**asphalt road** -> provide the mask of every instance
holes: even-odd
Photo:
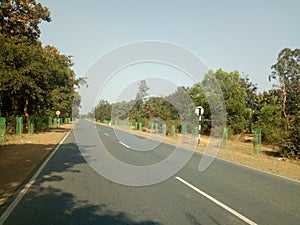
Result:
[[[102,177],[87,164],[76,144],[73,131],[68,136],[38,176],[27,192],[11,212],[4,212],[1,219],[7,217],[4,224],[24,225],[41,224],[49,225],[64,224],[129,224],[140,225],[165,224],[176,225],[191,224],[195,225],[208,224],[300,224],[300,183],[265,173],[225,161],[217,158],[208,169],[203,172],[198,172],[198,167],[202,154],[195,153],[189,161],[178,173],[164,181],[157,184],[139,187],[120,185]],[[138,166],[149,165],[159,162],[171,154],[174,147],[160,143],[154,151],[141,152],[132,150],[129,145],[124,145],[116,138],[113,130],[109,127],[97,125],[97,133],[106,147],[114,157],[129,164]],[[80,121],[76,129],[84,135],[89,135],[90,122]]]

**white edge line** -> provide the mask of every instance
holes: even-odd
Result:
[[[250,225],[257,225],[256,223],[249,219],[244,216],[226,205],[219,201],[213,197],[202,191],[194,186],[183,179],[179,177],[174,177],[178,180],[192,189],[205,197],[214,203],[226,210],[232,214],[245,222]]]
[[[120,144],[127,148],[128,149],[130,149],[130,147],[124,143],[120,141],[119,140],[119,144]]]
[[[18,195],[8,207],[1,216],[0,219],[0,225],[3,225],[12,212],[22,199],[32,185],[36,180],[36,179],[40,174],[50,160],[60,147],[61,145],[69,135],[71,132],[73,128],[70,129],[70,130],[63,138],[56,147],[46,159],[36,172],[32,177],[30,180],[20,192]]]
[[[267,173],[266,174],[275,176],[275,177],[284,179],[295,182],[300,183],[300,181],[292,178],[286,177],[282,175],[277,174],[267,171],[260,169],[250,166],[242,164],[237,162],[231,161],[230,160],[218,157],[217,158],[219,159],[229,163],[234,164],[250,169],[263,173]],[[202,154],[204,153],[197,152],[197,153]]]

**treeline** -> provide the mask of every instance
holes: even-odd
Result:
[[[262,129],[262,138],[265,144],[271,144],[280,147],[279,153],[283,156],[296,158],[300,158],[300,49],[293,50],[286,48],[279,53],[277,62],[272,67],[272,73],[268,79],[278,79],[278,85],[272,89],[262,93],[258,93],[256,84],[252,83],[248,76],[241,76],[239,72],[227,72],[220,69],[216,71],[209,71],[205,76],[202,82],[197,83],[190,87],[181,87],[174,93],[166,97],[147,97],[149,88],[144,80],[139,83],[136,99],[125,103],[125,101],[112,104],[104,100],[100,100],[99,105],[91,112],[90,116],[94,116],[98,120],[128,120],[132,122],[141,122],[147,126],[150,126],[150,122],[159,122],[160,118],[169,127],[176,124],[176,129],[180,132],[182,120],[195,120],[194,113],[189,110],[195,106],[202,106],[205,110],[204,119],[202,123],[202,132],[205,134],[210,134],[211,130],[212,115],[210,111],[211,107],[205,94],[206,87],[210,85],[211,80],[216,80],[223,93],[223,96],[226,109],[226,123],[229,130],[229,134],[234,135],[250,133],[255,129]]]
[[[58,49],[52,46],[47,46],[43,47],[39,39],[40,33],[39,25],[42,21],[51,22],[50,11],[34,0],[25,1],[9,0],[0,2],[0,116],[5,117],[9,120],[18,116],[23,116],[26,123],[29,117],[55,116],[55,111],[60,109],[62,117],[72,117],[72,108],[76,117],[79,113],[78,108],[80,104],[80,96],[76,91],[76,87],[85,82],[82,78],[76,80],[74,71],[72,69],[73,64],[71,56],[67,56],[60,53]]]

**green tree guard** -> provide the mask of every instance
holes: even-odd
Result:
[[[162,124],[162,135],[165,136],[166,136],[166,124]]]
[[[6,119],[4,117],[0,117],[0,142],[6,142]]]
[[[57,118],[53,118],[53,126],[55,129],[58,125],[58,123]]]
[[[175,126],[173,124],[171,128],[172,130],[172,137],[175,138],[176,137]]]
[[[154,131],[154,122],[151,122],[150,127],[150,133],[153,133]]]
[[[42,118],[38,118],[37,126],[37,130],[40,132],[42,129],[42,121],[43,123]]]
[[[260,154],[261,152],[261,129],[254,129],[253,132],[253,136],[254,140],[253,141],[254,149],[254,153],[256,154]]]
[[[29,117],[28,122],[28,134],[33,134],[34,132],[34,117]]]
[[[139,131],[142,131],[142,123],[140,121],[139,126]]]
[[[224,128],[223,132],[222,145],[222,149],[226,149],[227,148],[228,138],[228,128]]]
[[[158,130],[158,123],[155,123],[155,129],[157,136],[158,134],[159,131]]]
[[[186,125],[182,125],[182,129],[181,132],[183,136],[182,137],[183,141],[186,141],[187,139],[187,126]]]
[[[52,126],[52,117],[48,117],[48,128],[51,128]]]
[[[16,135],[18,136],[22,136],[23,132],[23,118],[21,117],[16,117]]]
[[[192,133],[193,137],[193,144],[197,144],[198,142],[199,128],[198,126],[195,126]]]

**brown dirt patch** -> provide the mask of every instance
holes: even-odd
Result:
[[[60,141],[66,134],[71,128],[73,124],[69,123],[70,124],[64,124],[57,128],[50,129],[39,133],[31,135],[25,134],[21,137],[12,136],[8,134],[6,143],[0,143],[0,208],[7,200],[30,176],[37,167],[57,145]]]

